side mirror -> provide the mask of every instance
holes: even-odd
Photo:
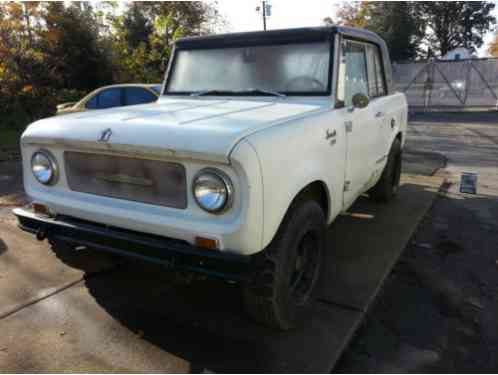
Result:
[[[352,98],[352,103],[354,108],[364,108],[368,106],[369,102],[369,97],[362,93],[356,93]]]

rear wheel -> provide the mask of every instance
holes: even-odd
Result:
[[[378,202],[382,202],[387,203],[396,195],[399,189],[400,180],[402,165],[402,156],[401,143],[397,138],[393,143],[391,147],[386,165],[380,178],[376,185],[369,191],[370,198]]]
[[[244,288],[244,301],[249,314],[257,321],[271,327],[283,330],[291,329],[300,319],[310,305],[311,297],[319,276],[323,251],[325,243],[326,223],[322,208],[314,201],[305,201],[295,205],[286,216],[274,240],[263,252],[255,257],[255,281]]]

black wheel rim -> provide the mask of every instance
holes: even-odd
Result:
[[[297,249],[297,253],[293,266],[290,279],[290,289],[291,297],[296,304],[299,305],[306,303],[310,296],[317,277],[320,253],[317,237],[313,232],[308,232],[303,237],[299,243]]]

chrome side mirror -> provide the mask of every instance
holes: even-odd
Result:
[[[369,97],[362,93],[356,93],[352,98],[352,104],[354,108],[364,108],[368,106],[369,102]]]

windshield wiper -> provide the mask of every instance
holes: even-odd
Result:
[[[255,93],[253,94],[260,93],[274,96],[281,97],[286,97],[286,95],[282,93],[275,91],[257,88],[248,88],[250,89],[245,89],[240,91],[240,92],[247,93]]]
[[[286,95],[282,93],[274,91],[262,89],[254,88],[248,88],[250,89],[236,90],[238,91],[230,90],[220,90],[216,89],[197,91],[190,94],[190,96],[195,97],[214,94],[215,95],[225,95],[242,94],[246,93],[251,94],[257,94],[257,93],[275,96],[280,97],[286,97]]]
[[[214,89],[210,90],[207,90],[197,91],[190,94],[190,96],[196,97],[199,96],[214,94],[220,94],[227,93],[227,91],[223,91]]]

